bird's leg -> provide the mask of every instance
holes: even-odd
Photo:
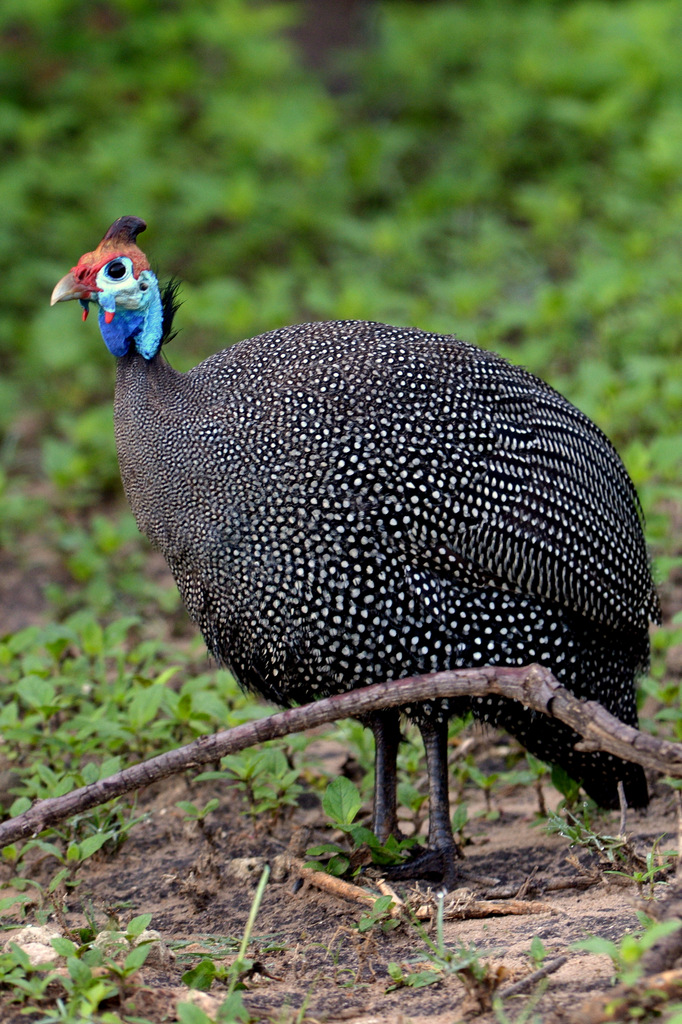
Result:
[[[447,756],[447,745],[448,729],[447,720],[434,721],[425,717],[420,724],[420,730],[425,748],[429,786],[429,817],[428,852],[439,854],[441,860],[443,880],[448,887],[453,887],[455,880],[455,859],[462,855],[454,839],[449,810],[449,786]]]
[[[368,724],[373,731],[375,742],[375,772],[373,810],[373,831],[383,845],[391,834],[398,836],[396,787],[397,783],[396,765],[398,746],[400,738],[399,713],[394,708],[372,713],[368,718]]]
[[[425,717],[419,724],[425,748],[429,786],[429,823],[428,848],[417,854],[404,864],[388,870],[391,878],[425,877],[442,879],[447,888],[454,888],[457,881],[455,867],[455,861],[461,854],[453,836],[449,813],[449,803],[447,757],[447,721],[434,721]]]

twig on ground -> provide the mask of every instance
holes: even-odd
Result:
[[[459,909],[444,910],[444,919],[458,919],[481,918],[492,916],[506,916],[515,915],[519,916],[541,914],[557,914],[558,910],[551,904],[537,901],[513,900],[494,901],[490,900],[475,900]]]
[[[626,837],[627,817],[627,811],[628,807],[623,782],[619,781],[617,785],[617,789],[619,801],[620,813],[619,828],[618,835],[624,838]]]
[[[403,910],[405,906],[404,902],[391,886],[383,879],[378,879],[373,883],[382,895],[390,896],[394,904],[391,912],[391,916],[396,916]]]
[[[509,698],[567,724],[583,737],[590,749],[599,749],[675,777],[682,777],[682,745],[650,736],[622,723],[596,702],[578,700],[543,667],[534,665],[528,667],[486,667],[474,670],[466,669],[390,681],[358,689],[241,725],[233,729],[200,738],[189,745],[167,752],[61,797],[39,801],[26,812],[0,825],[0,847],[32,835],[73,815],[100,805],[118,796],[182,771],[214,762],[226,755],[256,744],[346,717],[361,717],[372,710],[445,698],[495,695]]]
[[[520,898],[520,894],[525,898],[533,897],[536,893],[540,893],[569,890],[583,890],[602,883],[602,875],[595,874],[588,876],[584,875],[549,879],[537,876],[531,880],[530,885],[523,893],[515,886],[504,886],[498,885],[491,887],[485,892],[478,893],[481,899],[501,899]]]
[[[290,866],[291,871],[300,876],[306,882],[327,893],[346,901],[358,902],[373,906],[379,897],[362,888],[337,877],[328,874],[323,871],[318,871],[305,867],[301,861],[292,860]]]
[[[461,920],[497,916],[547,914],[558,914],[557,909],[545,902],[512,899],[504,900],[478,900],[470,889],[463,888],[449,893],[443,911],[443,920]],[[436,912],[435,906],[431,901],[416,908],[414,914],[417,919],[424,920],[431,918]]]
[[[596,873],[592,875],[585,875],[573,878],[560,878],[550,882],[543,886],[544,890],[549,892],[556,891],[561,891],[571,889],[586,889],[601,884],[602,880],[601,876]]]
[[[527,876],[524,881],[518,889],[518,891],[514,894],[514,898],[519,899],[524,899],[527,895],[530,889],[534,887],[534,880],[538,872],[537,866],[535,866]]]
[[[500,998],[504,999],[523,992],[532,987],[539,981],[550,974],[556,972],[568,959],[567,955],[562,955],[549,962],[531,974],[511,985],[499,990],[498,995]]]

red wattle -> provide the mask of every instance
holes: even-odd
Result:
[[[110,324],[114,318],[115,312],[105,311],[105,323]]]
[[[85,322],[88,316],[89,311],[88,308],[83,308],[82,313],[82,321]]]

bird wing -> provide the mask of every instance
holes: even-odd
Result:
[[[642,528],[640,507],[633,485],[613,446],[594,424],[553,389],[524,370],[473,349],[473,358],[458,362],[455,376],[441,378],[440,394],[431,390],[431,409],[413,410],[412,423],[423,417],[426,426],[420,464],[408,459],[412,468],[401,489],[400,504],[416,510],[409,534],[413,554],[429,551],[442,568],[446,562],[455,576],[478,585],[498,585],[523,593],[533,593],[616,629],[657,619],[659,613]],[[406,448],[419,448],[414,431]]]

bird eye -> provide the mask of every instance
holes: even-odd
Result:
[[[119,280],[126,276],[128,269],[124,263],[120,260],[114,260],[106,266],[106,273],[108,277],[115,280]]]

